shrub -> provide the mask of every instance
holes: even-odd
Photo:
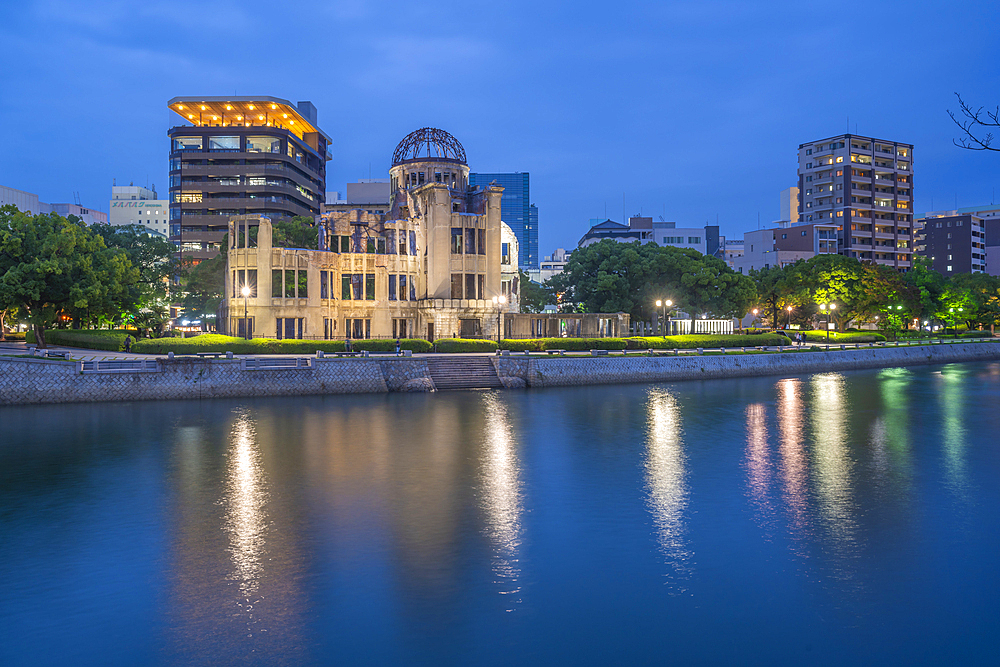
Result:
[[[395,352],[396,339],[371,339],[369,340],[362,340],[352,341],[352,349],[357,350],[377,351],[386,352]],[[400,348],[403,350],[410,350],[414,352],[430,352],[432,349],[432,344],[426,340],[420,339],[400,339]]]
[[[513,351],[542,351],[554,349],[560,349],[576,351],[585,351],[593,349],[612,350],[620,350],[625,349],[626,345],[625,339],[617,338],[544,338],[540,339],[514,339],[502,340],[499,346],[502,349]]]
[[[846,344],[880,342],[887,340],[884,335],[872,332],[859,332],[841,333],[830,331],[829,340],[831,344]],[[826,332],[819,330],[805,331],[806,339],[809,342],[826,343]]]
[[[124,350],[124,338],[130,334],[135,338],[136,332],[121,330],[78,330],[53,329],[45,331],[46,344],[116,352]],[[32,345],[36,343],[34,332],[28,331],[25,340]]]
[[[26,332],[12,332],[4,334],[5,340],[10,341],[26,341]]]
[[[630,349],[683,349],[728,347],[726,348],[786,345],[790,344],[788,338],[779,334],[729,335],[717,335],[691,334],[665,337],[635,337],[627,339]]]
[[[468,339],[453,338],[449,339],[439,339],[434,342],[438,352],[449,353],[474,352],[491,352],[497,350],[497,344],[495,341],[482,339]]]

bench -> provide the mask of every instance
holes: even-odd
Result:
[[[333,353],[338,357],[355,357],[360,355],[361,353],[357,351],[352,351],[348,352],[346,351]]]
[[[564,349],[548,349],[546,351],[548,355],[559,354],[559,356],[565,356],[566,350]]]
[[[68,360],[70,359],[70,352],[58,352],[45,350],[44,354],[44,358],[60,358]]]
[[[607,356],[608,354],[608,350],[603,350],[591,349],[590,352],[591,356]]]
[[[194,356],[205,358],[209,357],[214,358],[218,358],[227,354],[224,352],[197,352]]]

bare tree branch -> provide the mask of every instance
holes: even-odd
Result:
[[[955,113],[950,110],[946,111],[955,124],[967,135],[953,140],[954,145],[969,150],[981,150],[1000,151],[1000,148],[991,145],[995,138],[991,131],[977,136],[985,127],[1000,127],[1000,105],[993,111],[981,107],[974,109],[961,98],[960,94],[956,92],[959,103],[962,118],[956,117]]]

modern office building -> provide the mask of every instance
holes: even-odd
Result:
[[[520,246],[519,267],[526,270],[538,268],[538,210],[530,201],[530,178],[528,172],[503,173],[481,173],[471,172],[469,176],[469,185],[484,187],[494,182],[504,189],[502,204],[502,220],[511,227],[517,237]]]
[[[174,97],[167,104],[186,123],[170,129],[169,188],[170,239],[178,245],[181,260],[196,262],[215,256],[232,216],[255,215],[266,217],[275,222],[297,216],[314,218],[320,214],[326,191],[326,163],[330,158],[328,150],[331,139],[317,126],[317,108],[310,102],[293,103],[279,98],[257,96],[253,97]]]
[[[657,245],[696,249],[703,254],[714,255],[719,254],[725,239],[719,236],[719,225],[708,225],[698,228],[679,228],[675,222],[655,221],[650,217],[633,216],[629,218],[628,226],[609,220],[591,219],[591,227],[578,243],[578,247],[584,247],[608,239],[623,242],[657,243]]]
[[[117,226],[134,225],[140,225],[145,227],[152,233],[169,237],[168,217],[169,213],[169,200],[158,200],[156,190],[143,187],[131,185],[128,186],[113,186],[108,219],[109,224]]]
[[[798,212],[800,222],[835,223],[839,231],[839,253],[863,260],[868,260],[904,271],[911,268],[915,242],[913,207],[913,145],[876,138],[845,134],[799,145],[798,154]]]
[[[390,173],[390,200],[386,214],[371,214],[358,208],[325,213],[319,222],[319,250],[272,247],[271,219],[246,213],[227,220],[231,239],[221,324],[227,332],[281,338],[413,338],[472,337],[495,335],[503,308],[498,297],[518,290],[516,282],[504,288],[501,186],[470,187],[464,147],[452,136],[440,130],[425,127],[408,135],[395,149]],[[250,294],[244,299],[241,287],[248,286]]]

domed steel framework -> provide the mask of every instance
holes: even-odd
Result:
[[[443,159],[457,161],[463,164],[467,164],[465,150],[459,141],[449,133],[439,129],[426,127],[415,131],[406,136],[397,146],[394,152],[392,164],[394,166],[410,160],[421,159]]]

